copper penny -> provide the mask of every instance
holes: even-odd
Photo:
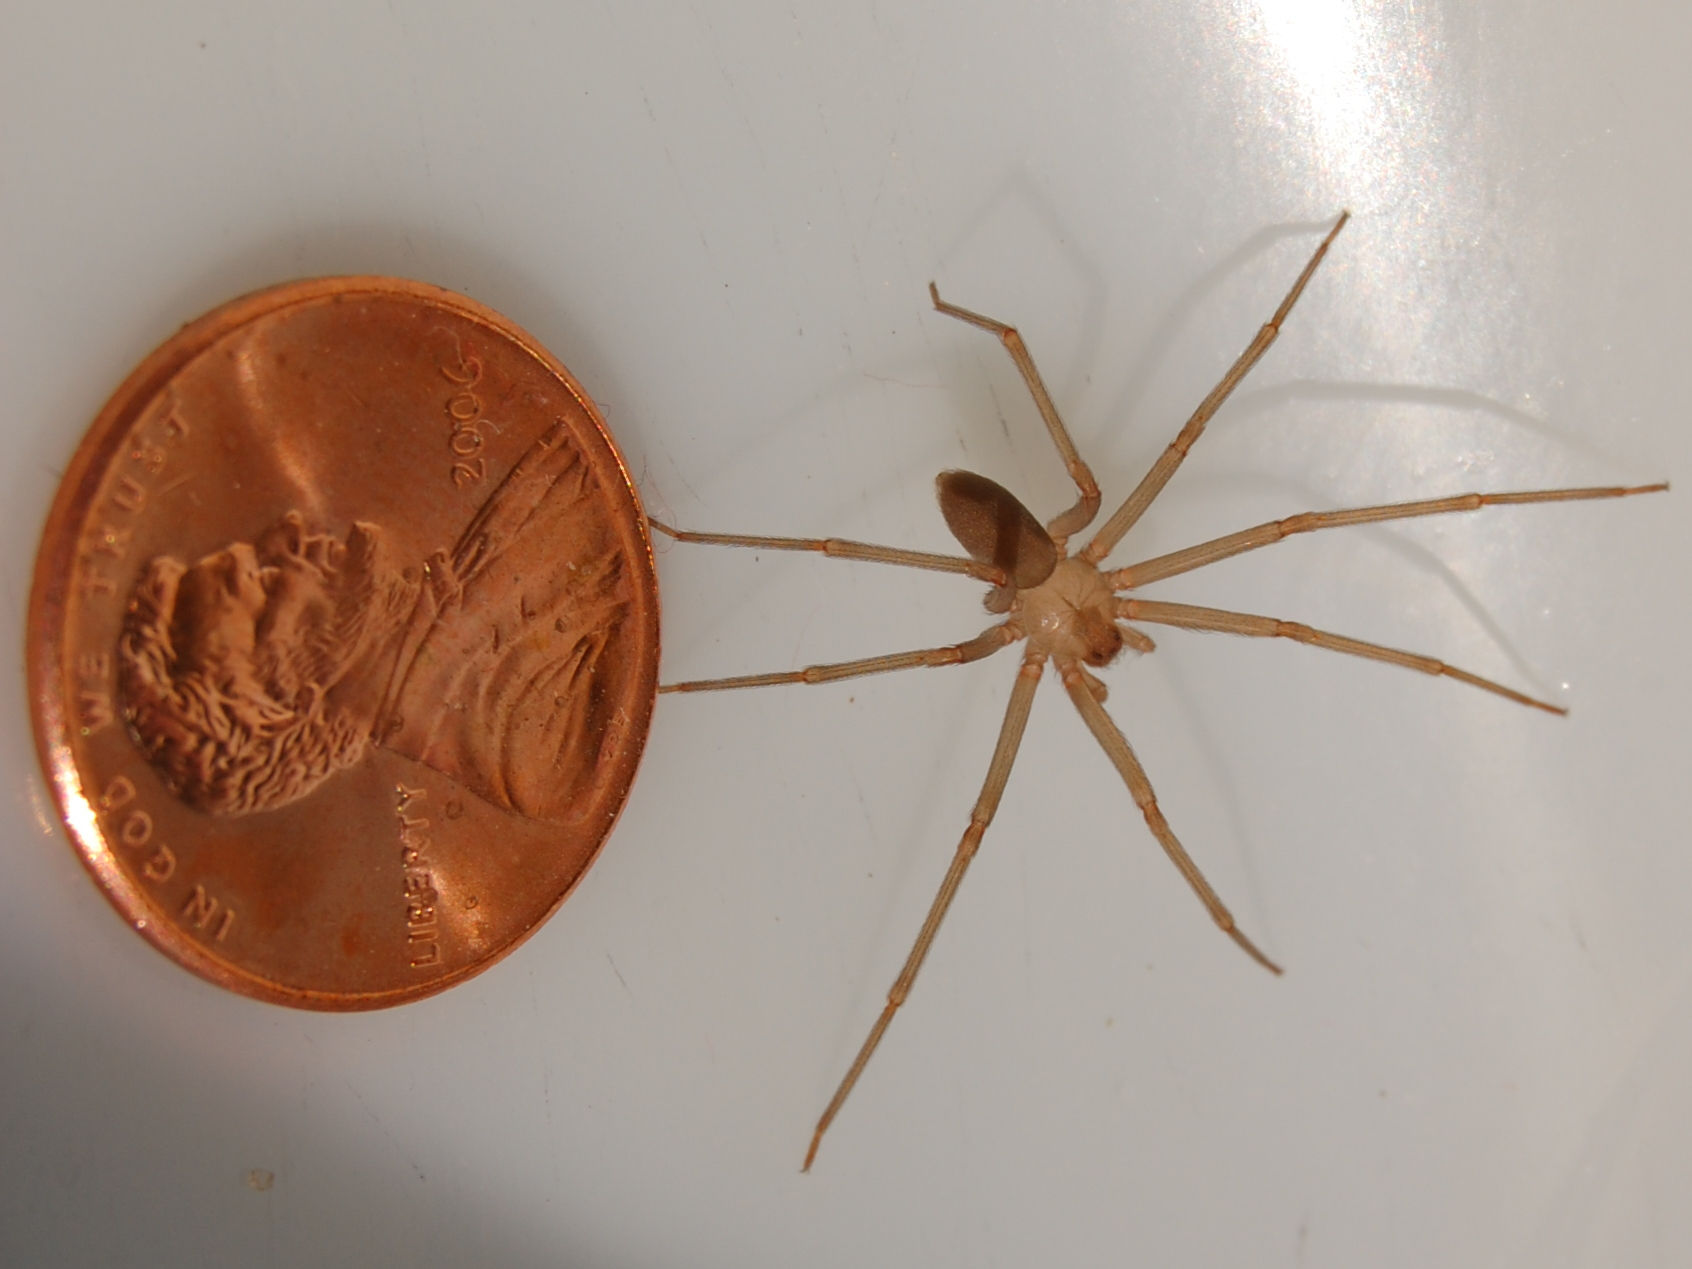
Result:
[[[466,298],[415,282],[363,277],[298,282],[239,299],[194,322],[149,357],[103,409],[71,462],[47,522],[32,587],[27,654],[38,748],[64,820],[85,865],[132,927],[180,964],[221,985],[269,1001],[323,1010],[393,1005],[452,986],[510,951],[557,907],[597,854],[626,798],[647,734],[657,681],[658,607],[650,544],[630,477],[593,404],[562,365],[515,325]]]

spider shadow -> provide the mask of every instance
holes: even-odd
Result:
[[[1615,455],[1586,439],[1583,434],[1526,411],[1469,389],[1436,387],[1398,382],[1371,383],[1362,381],[1293,379],[1277,384],[1237,391],[1226,412],[1232,419],[1218,418],[1223,427],[1239,422],[1241,416],[1263,413],[1305,402],[1329,403],[1338,402],[1409,405],[1445,412],[1489,418],[1532,435],[1613,471],[1622,465]]]

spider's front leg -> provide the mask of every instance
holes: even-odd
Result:
[[[1280,966],[1268,958],[1238,927],[1236,920],[1174,834],[1158,805],[1151,783],[1132,749],[1088,684],[1094,677],[1074,658],[1060,658],[1057,663],[1062,680],[1079,714],[1125,782],[1150,831],[1204,905],[1219,928],[1260,965],[1279,976],[1283,971]]]
[[[1031,646],[1025,654],[1016,679],[984,784],[950,865],[902,969],[888,993],[887,1002],[816,1125],[802,1168],[809,1172],[823,1138],[874,1053],[898,1009],[903,1005],[949,908],[995,814],[1019,748],[1032,703],[1048,654]]]

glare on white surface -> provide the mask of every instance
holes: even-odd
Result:
[[[1346,0],[1243,0],[1240,21],[1248,35],[1258,25],[1271,58],[1293,94],[1311,114],[1321,159],[1340,184],[1382,183],[1383,173],[1368,164],[1379,161],[1383,113],[1406,103],[1384,101],[1370,72],[1374,69],[1372,41],[1380,35],[1380,21]]]

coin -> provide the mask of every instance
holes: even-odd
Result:
[[[75,848],[105,894],[135,929],[176,962],[222,986],[269,1001],[322,1010],[400,1004],[459,982],[511,951],[559,905],[597,854],[624,803],[645,742],[657,685],[658,605],[650,543],[634,486],[596,408],[565,368],[514,324],[469,299],[417,282],[359,276],[292,283],[233,301],[191,324],[142,362],[100,414],[70,463],[45,527],[30,601],[27,658],[39,755]]]

